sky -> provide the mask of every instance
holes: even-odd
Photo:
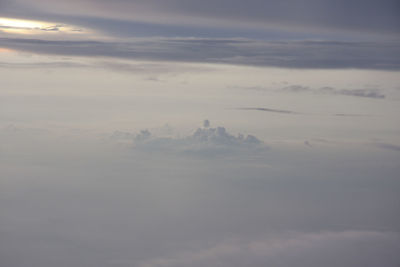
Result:
[[[202,0],[116,0],[112,1],[98,0],[0,0],[0,267],[70,267],[178,267],[217,266],[224,267],[261,266],[310,267],[331,266],[356,267],[377,266],[398,267],[400,263],[400,196],[400,5],[398,0],[296,0]]]

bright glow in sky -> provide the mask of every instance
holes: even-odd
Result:
[[[29,20],[10,18],[6,18],[0,17],[0,30],[6,33],[15,34],[25,34],[25,35],[29,34],[60,33],[69,33],[78,34],[83,32],[83,29],[76,27],[68,25],[57,23],[47,22],[43,21]]]
[[[12,50],[7,48],[4,48],[0,47],[0,53],[7,53],[12,52]]]
[[[44,22],[35,21],[29,20],[16,19],[8,18],[0,18],[0,26],[6,27],[32,29],[38,28],[42,28],[46,26],[46,25]],[[48,27],[50,24],[47,24]]]

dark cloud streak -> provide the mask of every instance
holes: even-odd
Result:
[[[226,64],[294,68],[307,68],[312,69],[323,68],[327,69],[348,68],[394,70],[400,70],[400,55],[400,46],[397,42],[385,43],[336,42],[318,41],[259,41],[247,39],[222,39],[182,38],[138,38],[131,41],[116,41],[112,42],[96,41],[70,41],[64,40],[60,41],[35,39],[0,38],[0,45],[17,50],[28,51],[33,53],[91,57],[106,57],[137,60],[190,62],[219,63]],[[359,92],[346,91],[341,94],[359,95]],[[366,97],[383,97],[379,95],[366,95]]]
[[[380,148],[393,151],[400,152],[400,146],[398,145],[396,145],[388,143],[376,143],[375,145]]]
[[[238,110],[246,110],[261,111],[277,113],[288,114],[298,114],[297,112],[286,110],[273,109],[267,108],[254,108],[248,107],[246,108],[235,108]]]
[[[286,92],[299,93],[308,92],[320,94],[325,94],[340,95],[360,97],[379,99],[382,99],[386,97],[386,96],[377,89],[371,88],[346,89],[339,89],[327,86],[325,87],[318,88],[316,89],[305,86],[299,85],[292,85],[284,87],[280,90]]]

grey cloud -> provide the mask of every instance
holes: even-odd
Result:
[[[188,0],[167,0],[163,1],[151,0],[138,0],[130,1],[120,0],[111,2],[100,0],[68,1],[28,0],[13,2],[4,2],[4,10],[16,14],[29,14],[29,9],[41,13],[70,15],[76,13],[90,17],[103,17],[143,21],[155,23],[205,25],[210,24],[228,27],[272,27],[284,29],[301,30],[305,31],[326,29],[343,31],[384,33],[399,34],[399,20],[398,13],[400,9],[398,1],[394,0],[384,0],[379,2],[372,0],[353,0],[349,1],[339,0],[334,2],[327,0],[303,0],[299,1],[291,0],[280,1],[276,0],[252,0],[244,2],[239,0],[208,0],[204,1]]]
[[[0,38],[0,46],[37,53],[76,56],[121,58],[135,60],[169,61],[188,62],[201,62],[216,63],[293,68],[349,68],[395,70],[400,70],[400,58],[395,55],[400,55],[400,49],[398,43],[367,43],[312,41],[289,41],[281,42],[248,40],[250,39],[229,39],[225,40],[217,39],[142,38],[122,42],[82,41],[53,41],[41,39],[28,39]],[[357,91],[342,91],[334,93],[349,94],[370,97],[380,97],[379,95],[367,94]]]
[[[101,60],[99,61],[91,62],[90,67],[93,68],[101,68],[121,72],[139,73],[146,74],[174,73],[181,73],[194,72],[198,73],[205,72],[215,71],[215,68],[208,66],[200,66],[186,65],[182,66],[170,64],[163,64],[162,62],[144,63],[139,63],[129,62],[123,61],[119,62],[115,60]],[[148,80],[159,81],[156,77],[149,77]]]
[[[306,86],[298,85],[289,85],[291,86],[287,86],[283,88],[282,87],[282,91],[293,92],[306,92],[311,90],[311,88]]]
[[[157,75],[169,73],[169,74],[195,72],[208,72],[216,70],[212,67],[187,65],[183,66],[159,62],[148,63],[112,60],[101,59],[87,60],[76,60],[69,58],[51,61],[37,61],[31,62],[28,58],[27,62],[20,62],[0,61],[0,68],[12,69],[43,69],[50,70],[54,68],[79,68],[102,69],[111,71],[135,74],[146,76],[151,75],[147,80],[160,81],[157,76]]]
[[[255,107],[253,108],[236,108],[236,110],[248,110],[270,112],[274,113],[289,114],[300,114],[304,115],[304,114],[297,112],[288,110],[284,110],[267,108],[261,108]],[[332,114],[332,116],[345,117],[364,117],[369,116],[371,115],[363,114],[352,114],[342,113],[338,113],[336,114]]]
[[[364,88],[358,89],[339,89],[331,87],[312,88],[310,87],[299,85],[290,85],[280,89],[281,91],[286,92],[300,93],[307,92],[322,94],[345,95],[350,96],[363,97],[370,98],[381,99],[385,98],[385,94],[381,93],[379,89]]]
[[[61,24],[57,24],[59,25],[55,25],[43,27],[38,27],[32,28],[26,27],[8,26],[0,25],[0,29],[9,29],[24,30],[28,30],[35,31],[33,30],[46,31],[58,31],[62,28],[65,27]]]
[[[247,108],[235,108],[238,110],[246,110],[263,111],[275,113],[290,114],[298,114],[298,113],[293,111],[287,110],[274,109],[268,108],[253,108],[249,107]]]
[[[313,147],[312,144],[308,141],[304,141],[304,145],[308,146],[309,147]]]
[[[368,117],[372,115],[364,114],[354,114],[340,113],[336,113],[338,114],[334,114],[334,116],[343,117]]]
[[[389,150],[400,152],[400,146],[398,145],[387,143],[375,143],[375,144],[377,147]]]
[[[261,140],[252,135],[247,135],[239,134],[235,136],[231,134],[223,127],[209,128],[209,124],[205,124],[204,128],[198,128],[192,135],[181,137],[163,137],[153,136],[149,130],[143,130],[136,134],[124,132],[115,132],[111,137],[113,140],[125,142],[128,140],[132,142],[134,149],[144,151],[176,153],[198,156],[219,156],[223,155],[236,156],[234,155],[244,156],[244,153],[251,152],[261,151],[267,148]]]
[[[0,68],[29,68],[27,69],[34,68],[72,68],[89,67],[89,65],[81,63],[64,61],[46,62],[37,62],[31,63],[23,62],[25,63],[5,62],[1,62],[0,60]]]
[[[319,138],[315,138],[311,140],[317,143],[321,143],[339,145],[348,145],[346,146],[353,145],[360,145],[360,144],[367,147],[372,146],[382,149],[396,152],[400,152],[400,145],[382,141],[368,142],[350,142],[348,141],[346,142],[334,140],[330,140]],[[337,114],[337,116],[348,116],[345,114]],[[359,115],[349,115],[352,116],[361,116]]]
[[[288,110],[284,110],[267,108],[261,108],[255,107],[253,108],[249,107],[247,108],[235,108],[238,110],[247,110],[260,111],[276,113],[287,114],[300,114],[304,115],[304,114],[297,112]],[[369,116],[371,115],[363,114],[352,114],[342,113],[338,113],[336,114],[332,114],[332,116],[345,117],[364,117]]]
[[[58,31],[65,26],[61,24],[57,24],[57,25],[48,26],[43,28],[39,28],[40,30],[45,31]],[[78,30],[79,32],[79,29]]]
[[[312,149],[277,145],[273,149],[254,158],[256,147],[264,149],[263,145],[248,145],[240,138],[214,126],[209,131],[203,128],[187,136],[164,139],[152,129],[135,134],[127,132],[116,133],[116,138],[142,145],[142,149],[105,141],[96,133],[84,131],[26,129],[17,125],[0,129],[1,147],[0,167],[1,171],[0,206],[2,213],[0,252],[1,263],[6,266],[61,267],[79,266],[98,267],[134,267],[260,266],[311,267],[324,266],[363,267],[369,265],[395,267],[399,260],[399,251],[398,176],[398,158],[391,153],[375,154],[375,150],[359,150],[344,143],[334,148],[316,146]],[[213,153],[204,153],[200,161],[188,156],[198,152],[185,153],[184,149],[198,146],[204,149],[230,147],[237,160],[233,162],[230,157],[211,157]],[[162,153],[157,142],[163,144],[167,153]]]
[[[298,233],[279,238],[269,238],[258,240],[247,241],[239,240],[232,240],[198,251],[187,251],[168,258],[160,258],[143,262],[138,266],[143,267],[172,267],[188,266],[192,267],[203,266],[219,266],[223,267],[242,266],[295,266],[299,267],[318,266],[340,266],[344,267],[384,265],[390,267],[397,267],[400,259],[396,250],[400,248],[398,244],[399,238],[398,233],[382,232],[354,231],[347,231],[343,232]],[[358,255],[364,255],[359,258]]]
[[[381,93],[376,89],[337,89],[330,87],[325,87],[317,89],[318,92],[330,94],[347,95],[352,96],[363,97],[380,99],[385,98],[385,95]]]
[[[306,93],[323,94],[340,95],[360,97],[382,99],[386,97],[381,91],[380,89],[374,88],[369,88],[347,89],[340,89],[327,86],[319,88],[314,88],[306,86],[300,85],[289,85],[284,87],[276,89],[272,89],[267,87],[258,86],[244,87],[232,87],[241,89],[246,90],[261,92],[274,91],[278,92],[297,93]]]

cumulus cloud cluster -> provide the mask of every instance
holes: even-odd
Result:
[[[225,154],[231,154],[237,152],[264,150],[266,147],[263,142],[253,135],[245,135],[240,133],[235,136],[227,131],[224,127],[219,126],[214,128],[210,127],[210,122],[205,120],[202,127],[197,129],[191,135],[182,137],[165,137],[153,136],[149,130],[142,130],[136,134],[125,132],[116,132],[111,136],[115,140],[128,140],[132,142],[135,149],[150,151],[160,151],[184,153],[196,155],[205,155],[209,156]]]

